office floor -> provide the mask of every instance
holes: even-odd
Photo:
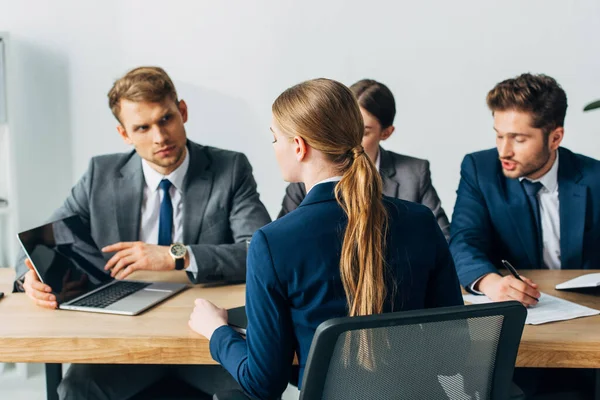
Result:
[[[24,368],[24,365],[7,364],[9,365],[0,365],[0,399],[46,400],[45,383],[45,374],[42,364],[30,364],[28,368]]]
[[[0,372],[0,399],[46,400],[45,381],[45,373],[42,365],[38,364],[30,364],[30,367],[25,374],[23,369],[18,370],[12,366],[7,370]],[[560,394],[549,394],[541,396],[536,396],[534,400],[587,400],[589,397],[577,394],[572,394],[562,393]],[[293,386],[288,386],[283,395],[282,400],[297,400],[299,397],[299,391]]]
[[[13,365],[0,373],[0,399],[38,400],[46,400],[45,377],[45,373],[42,365],[35,364],[31,364],[26,374],[23,369],[18,369]],[[299,397],[299,392],[295,387],[289,386],[283,394],[282,400],[297,400]]]

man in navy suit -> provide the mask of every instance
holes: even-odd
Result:
[[[486,295],[494,301],[516,300],[526,305],[536,304],[540,294],[535,283],[525,277],[523,283],[509,274],[500,275],[497,268],[502,265],[501,260],[508,260],[516,269],[600,269],[600,162],[560,147],[564,134],[564,122],[567,106],[566,93],[553,78],[542,75],[524,74],[500,83],[487,94],[487,104],[493,114],[497,148],[469,154],[464,158],[461,168],[461,177],[451,225],[450,248],[454,258],[460,282],[467,290]]]

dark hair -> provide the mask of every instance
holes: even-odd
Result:
[[[384,129],[392,125],[395,117],[396,112],[395,101],[392,93],[388,87],[381,83],[370,79],[363,79],[353,84],[350,88],[358,100],[359,105],[375,117]]]
[[[546,134],[559,127],[563,127],[567,108],[567,98],[565,92],[554,78],[542,74],[536,75],[526,73],[514,78],[508,79],[499,83],[488,93],[486,101],[491,112],[513,110],[531,113],[533,127],[540,129]]]

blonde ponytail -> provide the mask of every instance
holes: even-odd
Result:
[[[309,146],[323,153],[337,168],[343,177],[336,187],[336,198],[348,217],[348,224],[344,235],[340,263],[341,278],[347,298],[350,316],[365,315],[381,313],[387,293],[384,278],[385,236],[387,228],[387,215],[382,199],[382,180],[374,164],[365,153],[361,143],[364,130],[364,124],[357,101],[350,89],[338,82],[327,79],[316,79],[301,83],[286,90],[275,101],[272,108],[274,118],[283,131],[291,137],[298,136],[303,138]]]
[[[387,213],[382,202],[382,180],[374,164],[364,152],[363,148],[359,145],[351,150],[349,155],[352,159],[351,164],[336,187],[336,199],[347,214],[348,221],[343,240],[340,263],[340,269],[342,281],[346,293],[350,317],[382,313],[387,291],[384,278],[385,248],[385,233],[387,229]]]

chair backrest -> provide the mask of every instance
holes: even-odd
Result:
[[[302,384],[301,399],[413,399],[500,400],[509,398],[515,362],[527,311],[519,302],[510,302],[452,307],[382,314],[362,317],[335,318],[322,323],[317,329],[308,357]]]

